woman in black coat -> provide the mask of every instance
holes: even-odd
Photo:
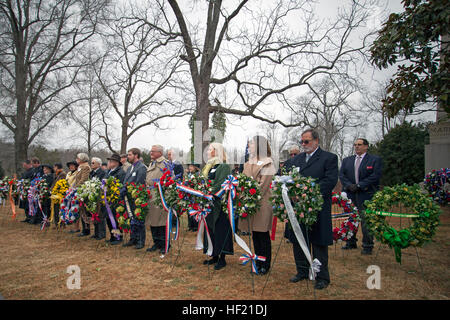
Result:
[[[203,261],[205,265],[215,264],[214,270],[220,270],[226,266],[225,255],[234,255],[233,246],[233,235],[227,215],[223,210],[221,199],[216,197],[213,203],[212,211],[206,218],[207,225],[209,230],[213,247],[212,259]],[[211,193],[213,194],[219,191],[223,182],[231,172],[229,165],[226,164],[226,155],[223,146],[218,143],[211,143],[208,148],[208,161],[202,171],[203,176],[207,177],[211,181],[212,191]],[[207,242],[205,238],[204,242],[205,246],[204,252],[206,253]]]

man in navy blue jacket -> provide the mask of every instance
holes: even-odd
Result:
[[[320,186],[320,191],[324,201],[321,212],[319,213],[317,221],[306,233],[305,225],[300,225],[301,228],[309,247],[312,243],[312,252],[313,258],[317,258],[321,264],[320,271],[316,277],[315,289],[325,289],[330,282],[330,278],[328,268],[328,246],[333,244],[332,231],[331,209],[332,201],[332,191],[336,184],[338,179],[338,160],[335,154],[322,150],[319,146],[319,134],[310,128],[302,133],[300,142],[305,152],[303,152],[288,160],[284,165],[288,171],[294,167],[298,168],[299,172],[302,176],[308,176],[317,179]],[[297,282],[301,280],[308,279],[309,267],[309,263],[306,258],[290,225],[288,223],[286,235],[293,244],[293,250],[297,273],[290,281]]]
[[[137,185],[145,185],[146,181],[147,168],[140,159],[141,153],[140,149],[136,148],[131,148],[128,152],[128,162],[132,164],[128,169],[125,175],[123,182],[124,186],[121,191],[121,198],[124,199],[126,194],[126,184],[134,182]],[[146,234],[145,233],[145,221],[141,221],[136,219],[132,216],[130,223],[131,226],[130,241],[123,245],[127,247],[134,245],[136,249],[141,249],[144,247]],[[134,202],[132,199],[128,199],[130,208],[134,216],[135,206]]]
[[[358,208],[361,219],[361,227],[363,235],[362,246],[363,247],[362,254],[371,254],[374,245],[373,241],[373,237],[369,232],[365,221],[364,212],[364,201],[371,200],[374,194],[379,188],[380,179],[382,174],[382,158],[367,153],[369,144],[366,139],[360,138],[354,142],[355,155],[345,158],[342,163],[339,176],[344,191],[346,191],[348,196]],[[353,237],[347,241],[346,245],[341,249],[356,249],[357,238],[355,234]]]

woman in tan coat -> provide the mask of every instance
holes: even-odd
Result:
[[[89,179],[91,169],[89,165],[89,156],[85,153],[78,153],[75,161],[79,164],[78,168],[76,172],[75,180],[73,186],[74,188],[78,188],[82,184]],[[86,213],[85,208],[80,206],[80,217],[82,224],[82,232],[77,236],[81,237],[86,236],[90,234],[90,229],[89,218]],[[79,226],[79,221],[76,225]]]
[[[270,267],[271,259],[271,241],[269,233],[272,225],[273,215],[272,207],[269,198],[271,194],[270,187],[273,176],[276,172],[271,155],[270,147],[268,141],[263,136],[255,136],[249,143],[249,152],[250,154],[249,161],[244,164],[243,174],[250,176],[258,182],[261,192],[261,206],[254,216],[250,217],[248,221],[252,234],[254,249],[256,255],[265,257],[266,261],[261,261],[257,260],[256,264],[258,269],[258,274],[263,275],[267,273]],[[245,222],[241,224],[242,220],[240,219],[241,227]]]

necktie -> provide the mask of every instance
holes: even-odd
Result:
[[[311,156],[310,154],[306,154],[306,163],[310,160]]]
[[[355,179],[357,185],[359,182],[359,168],[361,161],[361,157],[359,156],[356,157],[355,170]]]

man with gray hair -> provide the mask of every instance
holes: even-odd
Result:
[[[302,132],[300,143],[304,151],[286,162],[285,166],[288,170],[296,168],[302,176],[311,177],[317,180],[324,201],[321,210],[318,215],[317,222],[308,228],[304,224],[299,224],[306,239],[308,248],[312,247],[312,256],[321,262],[320,271],[317,275],[314,289],[324,289],[330,284],[330,278],[328,268],[328,246],[333,244],[331,212],[332,200],[331,202],[332,191],[338,180],[338,159],[335,154],[322,150],[319,145],[319,134],[314,129],[309,129]],[[291,282],[297,282],[308,278],[309,263],[304,253],[290,224],[287,224],[287,234],[288,238],[293,244],[293,251],[297,272],[295,276],[290,279]]]
[[[101,165],[102,165],[102,161],[100,158],[96,157],[92,157],[91,162],[91,166],[90,179],[97,178],[101,181],[104,177],[106,173],[102,170]]]
[[[159,249],[161,254],[165,253],[165,248],[166,228],[165,228],[167,217],[167,212],[157,206],[154,200],[152,200],[149,208],[148,219],[150,223],[150,227],[154,245],[146,250],[150,253]],[[153,145],[150,152],[151,160],[147,170],[146,179],[147,186],[152,186],[156,181],[160,179],[163,174],[163,169],[170,164],[163,155],[164,150],[161,145]],[[152,199],[156,198],[157,189],[152,189]]]

